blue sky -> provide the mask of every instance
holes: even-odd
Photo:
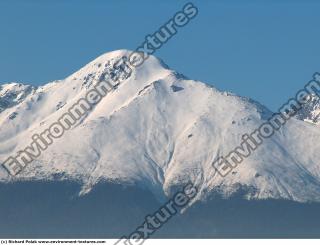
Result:
[[[220,89],[250,97],[275,110],[312,78],[313,73],[320,70],[320,1],[298,1],[294,0],[290,1],[246,1],[208,1],[192,1],[199,8],[199,15],[195,18],[155,54],[166,62],[169,66],[193,79],[204,81]],[[142,43],[146,35],[154,33],[157,29],[181,9],[187,1],[174,1],[170,0],[154,1],[113,1],[91,0],[1,0],[0,5],[0,84],[14,81],[37,85],[43,84],[49,81],[63,78],[77,70],[100,54],[117,49],[134,49]]]

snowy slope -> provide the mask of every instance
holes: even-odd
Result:
[[[300,201],[320,201],[320,144],[319,140],[320,132],[318,126],[295,119],[293,119],[273,137],[265,142],[258,150],[229,175],[223,178],[216,174],[211,165],[213,160],[219,155],[225,155],[241,143],[241,136],[258,128],[273,113],[255,101],[225,92],[221,92],[205,83],[188,79],[167,67],[163,62],[152,56],[142,66],[133,71],[131,76],[121,78],[120,86],[106,97],[77,125],[47,149],[42,155],[15,178],[11,178],[4,169],[0,168],[0,181],[15,181],[21,179],[37,179],[68,178],[83,182],[83,193],[89,191],[100,180],[114,181],[122,183],[134,183],[149,189],[159,198],[172,193],[176,186],[191,181],[195,183],[201,191],[197,199],[203,198],[211,191],[217,190],[227,197],[242,187],[247,187],[247,198],[282,198]],[[8,156],[13,155],[31,143],[31,136],[35,133],[40,133],[56,120],[91,88],[100,79],[104,79],[103,71],[118,58],[130,52],[125,50],[119,50],[101,56],[64,80],[53,82],[38,88],[15,84],[2,85],[0,92],[1,103],[0,122],[0,160],[4,161]],[[15,94],[12,98],[8,93]]]

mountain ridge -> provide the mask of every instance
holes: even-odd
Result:
[[[176,185],[182,185],[190,181],[196,184],[200,191],[196,200],[201,200],[214,191],[219,191],[226,197],[230,196],[242,187],[247,187],[246,198],[253,199],[281,198],[297,201],[320,201],[320,165],[317,160],[320,156],[318,139],[320,134],[318,126],[294,118],[272,138],[267,140],[261,148],[229,175],[224,178],[217,175],[211,163],[218,155],[227,153],[240,143],[242,135],[255,129],[271,116],[272,112],[258,102],[226,92],[222,92],[202,82],[189,79],[171,69],[157,58],[151,56],[144,64],[121,77],[119,86],[104,98],[75,126],[61,138],[56,140],[38,159],[34,161],[16,178],[10,177],[4,169],[0,169],[0,180],[4,182],[25,179],[49,180],[57,177],[76,179],[83,183],[81,194],[87,193],[101,180],[132,183],[150,190],[160,199],[173,193]],[[0,112],[0,158],[2,162],[8,157],[25,148],[34,133],[40,132],[51,124],[98,82],[106,79],[104,72],[111,69],[113,63],[118,59],[129,54],[129,50],[119,50],[102,55],[65,79],[53,82],[43,86],[28,88],[30,93],[24,93],[17,89],[13,102],[17,97],[19,103],[11,105]],[[5,98],[3,86],[8,90],[7,84],[0,87],[0,103]]]

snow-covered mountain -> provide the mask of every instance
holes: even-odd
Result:
[[[297,116],[298,119],[303,120],[307,122],[319,125],[320,123],[320,100],[318,96],[312,95],[311,97],[311,101],[308,103],[304,105],[302,109],[298,111]]]
[[[29,95],[35,92],[35,88],[34,87],[30,85],[26,85],[15,83],[12,83],[8,84],[0,85],[0,113],[4,110],[14,106],[20,103]]]
[[[217,191],[227,197],[231,195],[241,188],[245,188],[247,199],[281,198],[299,201],[320,201],[320,141],[319,126],[302,121],[304,120],[317,120],[309,115],[315,115],[320,106],[311,106],[310,113],[299,119],[292,119],[277,133],[271,139],[265,140],[264,144],[230,174],[223,178],[216,173],[212,166],[213,160],[219,155],[226,155],[241,143],[242,135],[253,131],[272,115],[271,111],[255,101],[218,90],[202,82],[191,80],[172,70],[153,55],[144,64],[133,71],[131,75],[122,77],[118,88],[105,97],[76,125],[57,140],[21,173],[13,178],[1,167],[0,178],[2,182],[23,180],[63,179],[67,178],[83,182],[83,194],[89,191],[101,180],[120,183],[131,183],[151,190],[158,199],[171,194],[176,186],[192,181],[200,191],[196,199],[203,199],[213,191]],[[42,132],[52,123],[57,121],[68,109],[99,81],[106,79],[103,72],[119,58],[130,53],[125,49],[104,54],[64,80],[57,81],[38,87],[16,84],[5,84],[0,87],[0,158],[2,162],[27,146],[31,143],[33,134]]]

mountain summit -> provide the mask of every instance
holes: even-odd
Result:
[[[105,181],[136,185],[151,190],[157,198],[162,198],[173,193],[176,187],[190,181],[196,184],[200,191],[196,199],[202,199],[214,192],[218,192],[227,198],[242,189],[248,199],[282,198],[298,201],[320,201],[320,158],[319,143],[320,131],[318,126],[302,120],[316,120],[305,114],[298,119],[292,119],[270,139],[264,141],[263,145],[226,177],[219,176],[212,166],[213,160],[220,155],[226,155],[241,142],[242,135],[253,131],[266,121],[273,113],[256,101],[226,92],[222,92],[202,82],[191,80],[171,69],[156,57],[150,56],[142,66],[132,70],[131,74],[121,76],[118,87],[108,94],[75,125],[60,138],[55,140],[39,157],[27,166],[25,170],[15,177],[11,177],[2,167],[0,171],[1,182],[24,180],[49,180],[70,179],[82,182],[82,193],[88,192],[100,181]],[[119,50],[102,55],[64,80],[55,81],[39,87],[17,84],[5,84],[0,87],[0,158],[2,162],[26,148],[32,142],[32,135],[40,133],[55,122],[99,81],[107,79],[105,72],[113,73],[112,66],[118,59],[129,54],[129,50]]]

